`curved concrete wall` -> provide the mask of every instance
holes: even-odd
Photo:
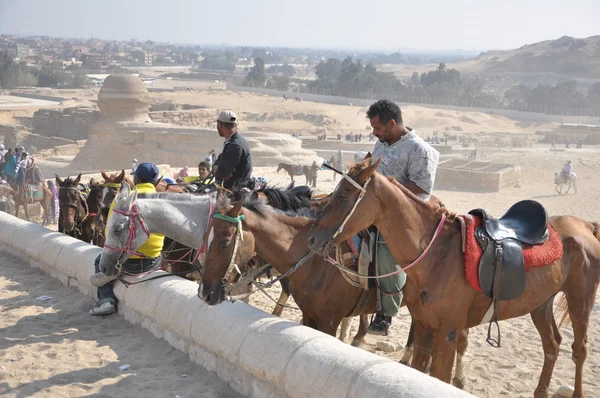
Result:
[[[197,296],[197,284],[175,277],[167,277],[126,288],[122,283],[116,283],[115,292],[120,301],[119,310],[131,322],[142,326],[180,350],[189,353],[191,360],[212,371],[242,394],[253,397],[384,397],[466,397],[471,395],[412,369],[378,356],[342,343],[334,338],[314,330],[274,316],[242,303],[224,303],[215,307],[206,306]],[[21,220],[2,212],[0,216],[0,249],[21,257],[69,286],[77,286],[84,294],[95,295],[97,291],[88,283],[93,271],[93,262],[101,249],[39,226]]]

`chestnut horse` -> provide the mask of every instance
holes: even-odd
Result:
[[[241,223],[244,239],[236,242],[238,224],[217,217],[212,220],[212,233],[214,237],[208,248],[202,282],[201,297],[210,305],[215,305],[222,301],[223,279],[236,251],[233,261],[237,264],[244,264],[248,261],[239,253],[256,253],[283,274],[287,272],[310,251],[307,241],[307,235],[314,223],[318,211],[303,209],[294,213],[285,213],[275,210],[260,199],[240,200],[232,204],[222,190],[217,193],[217,206],[216,213],[235,219],[243,216]],[[324,257],[315,254],[287,278],[290,284],[290,291],[303,315],[302,324],[334,336],[341,321],[350,316],[354,316],[355,311],[360,314],[360,327],[351,345],[359,346],[364,342],[367,326],[367,315],[376,312],[376,289],[365,292],[362,288],[353,286],[346,281],[339,270],[329,265]],[[467,346],[466,335],[461,335],[455,382],[458,386],[463,386],[462,359]],[[412,340],[410,335],[403,360],[404,364],[410,360]],[[350,251],[346,243],[342,242],[343,253]],[[347,325],[342,325],[342,342]]]
[[[308,235],[310,249],[321,254],[331,244],[342,242],[370,225],[377,226],[388,242],[395,242],[389,247],[398,264],[403,265],[409,281],[404,290],[404,298],[415,322],[415,355],[412,362],[413,367],[424,371],[432,351],[431,375],[449,383],[458,337],[463,330],[479,325],[493,300],[475,289],[466,281],[461,229],[460,224],[455,215],[440,207],[422,201],[395,180],[374,173],[380,161],[373,163],[370,153],[361,163],[353,166],[347,177],[342,179],[331,199]],[[529,313],[541,337],[544,351],[544,364],[534,397],[547,397],[554,366],[559,352],[561,337],[552,312],[554,296],[561,291],[572,323],[574,338],[572,357],[576,367],[574,397],[582,397],[583,366],[587,356],[587,330],[600,279],[600,224],[587,222],[574,216],[550,217],[550,223],[561,237],[564,250],[563,258],[547,266],[534,268],[526,275],[526,292],[517,299],[497,302],[498,320],[518,317]],[[424,254],[424,248],[429,245],[429,251]]]

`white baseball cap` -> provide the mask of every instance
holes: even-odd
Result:
[[[220,113],[218,117],[217,120],[218,121],[225,123],[233,123],[237,122],[237,116],[233,111],[229,110],[226,110],[221,112]]]

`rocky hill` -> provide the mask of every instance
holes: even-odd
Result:
[[[470,68],[476,68],[488,73],[499,72],[528,73],[552,73],[570,77],[589,78],[600,78],[600,35],[581,39],[564,36],[556,40],[550,40],[522,46],[520,49],[501,51],[490,51],[464,63]]]

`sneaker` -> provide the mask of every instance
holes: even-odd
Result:
[[[387,336],[392,320],[392,318],[386,316],[382,313],[378,312],[372,320],[367,330],[368,333],[370,334],[382,336]]]
[[[109,301],[96,306],[90,310],[89,309],[89,314],[95,316],[108,315],[112,314],[116,312],[116,308],[114,303],[113,303]]]
[[[95,274],[90,277],[90,282],[92,286],[99,287],[103,286],[116,279],[116,276],[108,276],[100,272]]]

